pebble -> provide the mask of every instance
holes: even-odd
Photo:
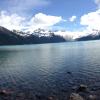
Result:
[[[69,71],[66,73],[71,74],[73,74]]]
[[[88,91],[88,87],[86,85],[82,84],[78,87],[77,92],[87,92]]]
[[[70,95],[70,99],[68,100],[84,100],[83,97],[76,93],[73,93]]]
[[[11,94],[13,92],[5,90],[0,90],[0,95],[6,96]]]
[[[97,98],[97,96],[95,95],[89,95],[88,100],[96,100]]]

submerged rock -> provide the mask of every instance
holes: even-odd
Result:
[[[54,100],[54,98],[50,96],[49,98],[48,96],[48,100]]]
[[[86,85],[82,84],[78,87],[77,92],[88,92],[88,87]]]
[[[77,90],[77,86],[73,86],[72,89],[73,90]]]
[[[97,96],[95,95],[89,95],[88,100],[97,100]]]
[[[46,100],[47,99],[44,95],[40,94],[36,94],[36,96],[35,94],[36,100]]]
[[[7,96],[11,94],[13,92],[5,90],[0,90],[0,95],[5,96]]]
[[[50,98],[49,96],[47,100],[58,100],[58,98],[54,96],[50,96]]]
[[[68,100],[84,100],[83,97],[82,98],[79,94],[75,93],[73,93],[70,95],[70,99]]]
[[[73,73],[69,71],[66,73],[71,74]]]

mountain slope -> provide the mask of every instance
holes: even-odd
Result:
[[[99,40],[100,38],[100,31],[94,31],[94,32],[86,36],[81,37],[76,39],[76,41],[81,41],[94,40]]]
[[[23,39],[24,38],[12,32],[5,28],[0,26],[0,45],[4,45],[7,44],[5,45],[17,44],[21,44]]]
[[[10,45],[25,44],[31,44],[46,43],[50,43],[61,42],[65,42],[65,39],[63,37],[56,35],[53,34],[49,36],[41,36],[41,37],[37,35],[33,34],[31,34],[27,36],[23,36],[14,32],[10,31],[9,30],[5,28],[0,26],[0,45]]]

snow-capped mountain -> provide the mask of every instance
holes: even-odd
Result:
[[[78,37],[80,36],[76,36],[76,37],[72,34],[68,33],[70,34],[64,34],[67,32],[59,31],[53,31],[41,29],[34,30],[33,32],[26,32],[15,30],[11,31],[5,28],[0,26],[0,45],[8,45],[23,44],[31,44],[46,43],[52,43],[59,42],[74,41],[82,41],[91,40],[95,40],[100,39],[100,31],[98,30],[92,30],[92,32],[85,35]]]
[[[92,30],[92,32],[87,34],[87,35],[77,38],[76,39],[77,41],[81,41],[92,40],[96,40],[100,39],[100,30]]]
[[[62,37],[54,34],[50,32],[47,32],[47,35],[46,32],[47,31],[39,30],[32,33],[19,31],[15,30],[11,31],[5,28],[0,26],[0,45],[8,45],[23,44],[30,44],[45,43],[50,43],[61,42],[65,42],[65,39]]]

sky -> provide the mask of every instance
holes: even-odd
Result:
[[[41,28],[45,29],[58,30],[57,34],[64,35],[68,34],[73,35],[76,37],[80,35],[85,35],[93,30],[100,30],[100,0],[0,0],[0,26],[2,26],[10,30],[16,29],[17,30],[21,30],[33,32],[36,29]],[[63,30],[65,30],[65,32],[60,32]]]

